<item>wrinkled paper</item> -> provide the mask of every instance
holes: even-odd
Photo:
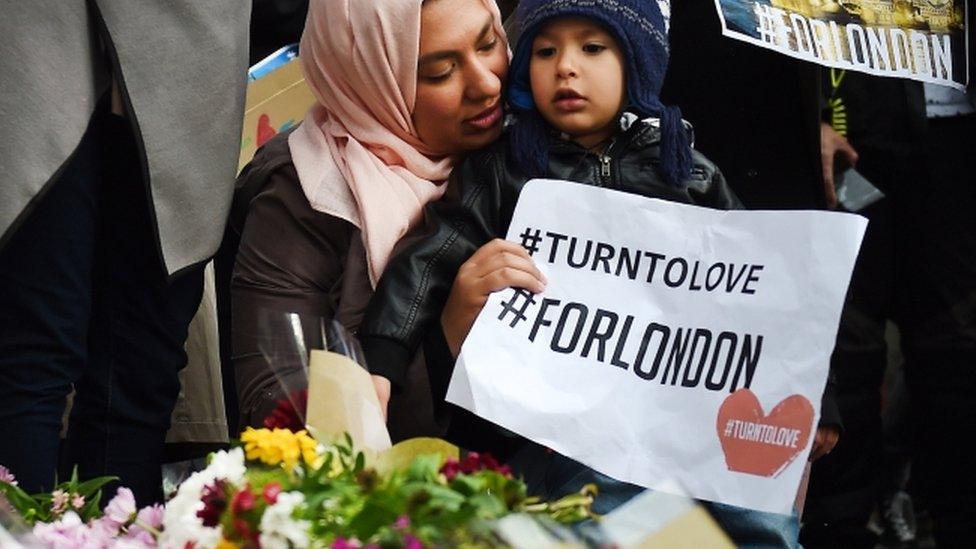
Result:
[[[673,479],[692,497],[775,513],[790,514],[812,442],[842,306],[867,220],[857,215],[819,211],[719,211],[566,182],[539,180],[527,183],[519,199],[507,238],[526,247],[548,280],[547,290],[537,295],[511,288],[491,295],[462,347],[446,399],[491,421],[620,480],[667,492]]]

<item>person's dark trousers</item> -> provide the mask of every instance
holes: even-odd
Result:
[[[928,173],[925,180],[906,190],[905,202],[910,220],[912,244],[911,299],[902,327],[902,345],[907,359],[906,374],[917,434],[912,470],[912,483],[919,498],[933,518],[935,539],[940,547],[972,547],[976,541],[976,475],[970,455],[962,449],[976,431],[976,153],[976,114],[944,119],[930,119],[928,138]]]
[[[870,547],[875,544],[865,527],[877,501],[882,453],[881,387],[887,362],[885,331],[886,320],[892,315],[892,291],[896,280],[893,214],[891,200],[885,199],[860,212],[870,220],[855,267],[841,319],[834,351],[831,357],[831,370],[836,377],[836,397],[843,421],[843,431],[833,451],[813,463],[804,512],[804,525],[800,540],[804,547],[833,547],[839,544],[849,547]]]
[[[168,280],[161,262],[154,223],[134,137],[128,121],[109,113],[103,100],[79,146],[0,251],[0,461],[14,472],[23,488],[30,492],[51,489],[62,451],[62,480],[76,464],[81,478],[113,474],[133,490],[140,505],[162,499],[160,465],[165,435],[179,390],[178,371],[187,363],[183,348],[189,323],[202,296],[202,268],[192,268]],[[66,448],[60,448],[59,438],[66,398],[73,386],[75,391]]]

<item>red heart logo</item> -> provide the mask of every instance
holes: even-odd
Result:
[[[729,470],[766,477],[774,477],[784,470],[806,447],[813,426],[814,410],[808,399],[798,394],[790,396],[780,402],[769,414],[765,416],[758,398],[748,389],[740,389],[726,398],[719,410],[716,425],[717,431]]]

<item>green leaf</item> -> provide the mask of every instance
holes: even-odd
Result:
[[[30,518],[43,518],[46,509],[42,507],[42,503],[32,497],[19,487],[0,480],[0,493],[4,494],[11,505],[27,520],[32,523]]]
[[[94,478],[77,485],[73,491],[83,496],[87,499],[96,492],[97,492],[108,483],[119,480],[119,478],[114,476],[103,476]]]
[[[435,481],[438,475],[441,461],[441,456],[436,455],[427,455],[417,456],[410,465],[408,472],[408,478],[415,480],[421,480],[431,482]]]
[[[349,526],[350,530],[360,539],[368,539],[374,535],[380,528],[392,524],[398,517],[396,510],[391,509],[377,501],[367,501],[361,511],[354,517]]]
[[[87,502],[81,511],[80,516],[86,523],[87,521],[101,516],[101,510],[99,504],[101,499],[102,493],[99,491],[92,496]]]

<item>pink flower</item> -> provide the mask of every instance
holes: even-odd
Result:
[[[71,501],[71,505],[74,509],[79,510],[85,505],[85,498],[79,494],[76,494]]]
[[[335,539],[331,545],[331,549],[360,549],[362,546],[360,542],[356,538],[352,538],[348,539],[340,537]]]
[[[157,534],[161,528],[165,509],[163,506],[157,504],[145,507],[139,511],[134,522],[128,529],[124,538],[142,546],[155,547],[157,543],[154,533],[149,530],[155,530]]]
[[[162,505],[156,504],[154,505],[145,507],[138,512],[137,521],[142,524],[147,525],[157,530],[162,527],[162,525],[165,509]]]
[[[404,549],[423,549],[423,545],[421,541],[417,538],[408,534],[404,536],[403,545]]]
[[[123,525],[129,522],[133,517],[137,511],[134,495],[130,489],[123,487],[119,487],[115,495],[105,508],[103,516],[117,525]]]
[[[115,537],[120,533],[121,525],[113,520],[106,516],[101,517],[101,518],[94,520],[90,523],[89,528],[96,537],[110,539]]]
[[[18,484],[16,478],[8,468],[0,464],[0,481],[2,481],[15,486]]]
[[[67,508],[70,498],[70,494],[60,489],[52,491],[51,511],[56,515],[62,514]]]
[[[89,530],[76,513],[69,511],[61,519],[51,523],[38,523],[34,526],[33,533],[41,542],[49,546],[67,549],[80,549],[91,546],[103,546],[108,542],[109,538],[103,538],[93,530]]]
[[[410,527],[411,522],[407,515],[400,515],[394,523],[393,528],[399,530],[404,530]]]

